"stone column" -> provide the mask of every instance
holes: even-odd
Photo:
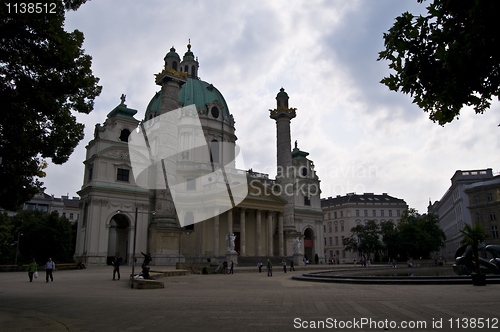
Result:
[[[245,246],[245,209],[243,208],[241,208],[240,213],[240,254],[241,256],[245,256],[246,255]]]
[[[257,256],[262,256],[261,239],[261,220],[262,210],[256,210],[256,230],[257,250]]]
[[[279,243],[279,255],[280,257],[284,256],[284,246],[283,227],[283,215],[282,213],[278,213],[278,229],[279,235],[278,233]]]
[[[232,209],[228,211],[227,212],[227,216],[228,228],[228,232],[231,236],[233,233],[233,213]]]
[[[268,256],[273,256],[273,230],[272,226],[273,216],[274,212],[269,211],[268,214]]]
[[[215,257],[219,256],[219,213],[218,209],[216,206],[214,213],[215,213],[214,222],[214,255]]]

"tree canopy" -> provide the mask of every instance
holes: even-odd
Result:
[[[0,110],[0,182],[0,201],[4,208],[14,210],[40,190],[43,184],[39,179],[44,176],[43,170],[46,166],[46,157],[57,165],[66,162],[76,146],[84,136],[84,125],[77,122],[74,112],[87,114],[92,111],[95,98],[101,93],[101,87],[97,85],[99,79],[92,75],[91,66],[91,57],[83,52],[82,45],[84,38],[83,33],[77,30],[68,33],[64,29],[65,11],[78,9],[87,0],[52,0],[47,3],[56,3],[55,13],[51,13],[44,9],[41,13],[23,13],[19,10],[13,10],[13,4],[21,1],[9,1],[10,7],[4,1],[0,6]]]
[[[378,255],[383,249],[383,245],[379,238],[380,232],[379,226],[373,220],[369,220],[366,225],[360,225],[356,226],[351,229],[352,234],[347,238],[343,239],[343,245],[345,246],[345,250],[352,251],[357,251],[366,258],[369,259],[372,254]]]
[[[392,90],[410,94],[417,105],[429,114],[430,119],[443,125],[452,121],[459,116],[461,109],[465,106],[472,106],[476,113],[482,113],[489,108],[493,97],[499,98],[500,88],[500,54],[497,50],[499,39],[497,16],[500,11],[500,1],[448,0],[434,0],[427,8],[428,12],[426,16],[415,16],[407,12],[396,18],[396,21],[388,33],[384,33],[385,50],[379,53],[379,60],[390,60],[389,68],[396,72],[380,81]],[[421,4],[424,0],[416,0]]]
[[[31,211],[23,210],[11,218],[15,231],[23,234],[20,240],[19,249],[20,256],[18,261],[26,263],[33,257],[39,262],[44,262],[51,256],[55,262],[72,262],[75,248],[75,241],[74,241],[76,230],[72,225],[67,218],[59,216],[57,212],[50,213],[39,211]]]

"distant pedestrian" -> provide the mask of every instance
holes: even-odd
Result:
[[[234,269],[234,263],[232,259],[231,261],[230,270],[229,274],[235,274],[233,273]]]
[[[290,271],[295,271],[294,267],[294,263],[293,258],[290,262]]]
[[[396,261],[393,257],[392,262],[393,268],[394,268],[398,267],[396,265]]]
[[[222,273],[227,274],[228,270],[227,272],[228,268],[228,264],[226,260],[224,260],[223,265],[223,270],[224,272]]]
[[[141,251],[141,253],[144,257],[144,261],[142,265],[142,266],[143,271],[145,267],[152,261],[151,254],[149,252],[146,254]]]
[[[269,278],[269,276],[272,277],[272,264],[270,260],[268,258],[267,262],[268,276]]]
[[[263,266],[263,265],[260,261],[257,266],[259,270],[259,272],[260,274]]]
[[[33,277],[37,271],[37,265],[35,259],[36,258],[32,258],[32,260],[28,267],[28,273],[30,282],[32,282],[33,278]]]
[[[303,261],[305,265],[306,267],[307,265],[307,258],[305,257],[304,256]]]
[[[284,271],[285,274],[286,272],[286,260],[284,259],[283,258],[282,263]]]
[[[118,275],[117,281],[118,280],[120,280],[120,272],[119,268],[120,266],[120,262],[118,258],[119,257],[114,257],[114,261],[112,263],[113,267],[114,265],[113,272],[113,280],[116,280],[115,277],[117,273]]]
[[[49,280],[49,276],[50,278],[53,283],[53,272],[55,269],[55,263],[51,260],[53,259],[49,258],[45,266],[46,276],[46,281],[48,284]]]

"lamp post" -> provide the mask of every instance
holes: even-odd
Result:
[[[131,287],[133,290],[134,286],[134,281],[135,263],[136,257],[135,259],[136,247],[136,243],[137,225],[138,213],[142,213],[155,215],[155,211],[147,212],[138,212],[138,208],[136,207],[135,211],[129,211],[118,210],[115,212],[120,213],[126,212],[129,213],[133,213],[135,212],[134,233],[133,249],[132,268],[132,280]]]
[[[17,260],[19,248],[20,236],[24,235],[23,234],[19,232],[18,233],[18,237],[16,250],[15,261],[15,265],[17,265]]]

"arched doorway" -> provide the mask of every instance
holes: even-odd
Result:
[[[108,238],[108,245],[107,264],[110,265],[113,260],[115,256],[123,259],[123,264],[125,264],[128,256],[127,247],[128,249],[128,233],[130,224],[129,220],[125,215],[121,214],[115,214],[110,221],[109,233]]]
[[[309,263],[314,263],[315,261],[314,240],[314,233],[312,229],[310,228],[306,228],[304,232],[304,250],[305,258],[306,256],[308,261],[309,259]]]

